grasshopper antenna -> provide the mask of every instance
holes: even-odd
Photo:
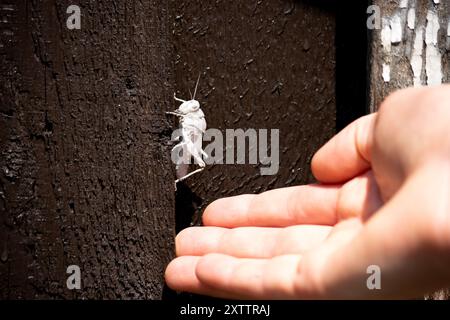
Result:
[[[191,100],[193,100],[192,91],[191,93],[190,89],[188,89],[190,94]]]
[[[196,83],[196,84],[193,97],[192,99],[195,99],[195,97],[197,90],[201,74],[200,72]]]

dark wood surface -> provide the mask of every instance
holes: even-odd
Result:
[[[173,168],[170,162],[170,148],[167,144],[170,132],[163,111],[171,108],[173,89],[171,26],[168,5],[158,1],[84,1],[80,3],[82,15],[81,30],[67,30],[66,23],[68,2],[64,1],[1,1],[2,20],[0,128],[1,149],[0,172],[0,299],[9,298],[162,298],[163,270],[173,254],[175,196],[173,192]],[[69,291],[66,287],[66,267],[73,264],[81,267],[82,290]]]
[[[220,129],[225,135],[225,129],[280,129],[280,169],[277,175],[261,177],[259,165],[211,165],[203,172],[187,180],[177,194],[177,216],[179,229],[187,226],[190,222],[199,223],[201,212],[208,203],[217,198],[244,193],[258,193],[269,189],[309,182],[312,178],[309,169],[310,158],[320,145],[334,134],[336,117],[335,80],[336,51],[335,46],[335,12],[324,6],[318,7],[304,2],[282,1],[223,1],[206,3],[202,1],[177,1],[174,7],[175,21],[174,28],[176,88],[180,96],[188,97],[194,86],[197,75],[201,73],[198,97],[206,117],[208,127]]]

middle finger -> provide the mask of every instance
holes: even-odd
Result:
[[[332,227],[328,226],[306,225],[300,225],[283,228],[245,227],[230,229],[218,227],[193,227],[185,229],[178,234],[176,238],[176,250],[177,256],[200,256],[211,253],[219,253],[241,258],[269,258],[280,255],[293,254],[301,254],[313,248],[323,242],[331,231]]]

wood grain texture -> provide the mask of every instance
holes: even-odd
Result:
[[[81,30],[67,30],[66,25],[66,9],[73,2],[61,1],[2,1],[0,7],[2,16],[0,57],[1,63],[0,172],[0,299],[33,298],[161,298],[165,265],[173,255],[174,215],[173,171],[168,143],[170,132],[164,111],[168,110],[173,88],[171,31],[168,3],[156,1],[77,1],[82,13]],[[66,267],[72,264],[81,266],[82,290],[69,291],[66,287]]]

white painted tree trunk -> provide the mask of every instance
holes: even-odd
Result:
[[[397,0],[393,1],[379,0],[373,0],[374,4],[381,8],[381,22],[380,29],[374,30],[371,47],[372,63],[370,78],[371,87],[370,92],[370,101],[371,111],[375,111],[385,97],[393,91],[411,86],[436,85],[450,82],[450,0]]]

